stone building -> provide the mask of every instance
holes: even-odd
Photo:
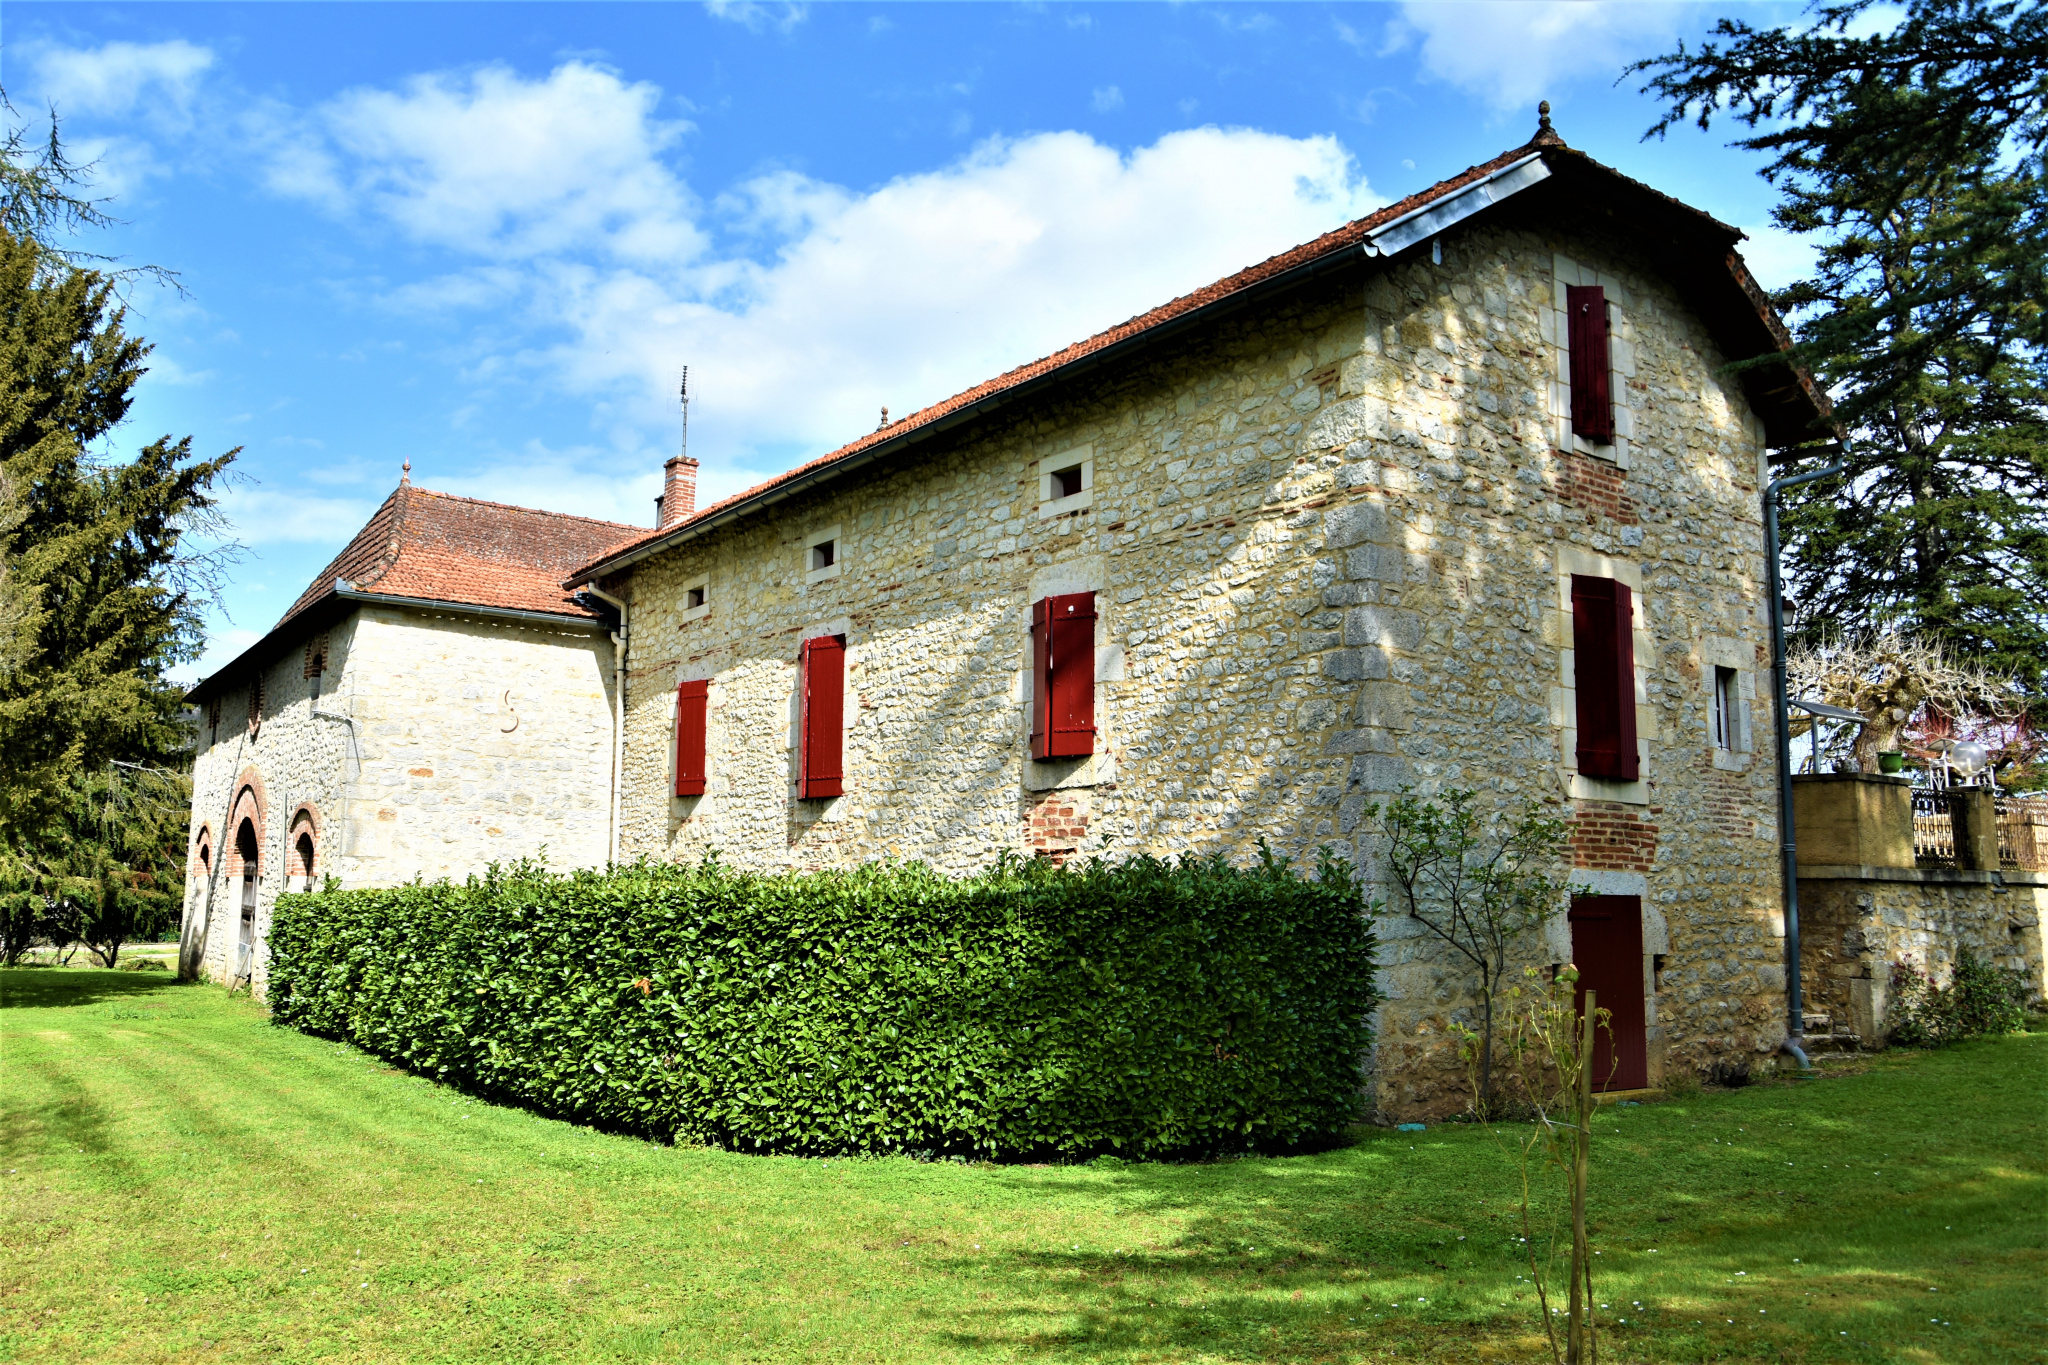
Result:
[[[1534,140],[1385,210],[880,429],[765,484],[592,556],[568,578],[624,602],[627,659],[621,789],[623,854],[801,869],[899,856],[966,873],[1008,849],[1051,856],[1251,849],[1259,838],[1303,860],[1325,843],[1375,865],[1368,804],[1401,791],[1473,787],[1502,809],[1544,806],[1573,819],[1575,876],[1590,894],[1527,950],[1532,962],[1579,960],[1620,1015],[1617,1085],[1654,1085],[1668,1067],[1772,1052],[1783,1038],[1784,978],[1768,712],[1760,491],[1772,450],[1812,440],[1826,408],[1805,377],[1784,365],[1729,373],[1729,362],[1781,351],[1787,337],[1735,251],[1740,232],[1568,149],[1545,122]],[[1375,1068],[1382,1113],[1441,1113],[1463,1103],[1445,1024],[1470,1006],[1469,982],[1412,921],[1382,923],[1387,991]]]
[[[181,937],[181,970],[264,992],[270,912],[277,895],[334,876],[355,887],[467,875],[490,862],[540,854],[559,867],[603,865],[608,855],[616,682],[608,611],[564,591],[559,580],[570,567],[645,529],[452,496],[412,487],[407,479],[264,637],[188,694],[199,715],[187,898]]]

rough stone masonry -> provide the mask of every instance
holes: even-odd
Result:
[[[1642,896],[1650,1074],[1774,1050],[1783,1035],[1782,939],[1767,709],[1748,710],[1767,665],[1759,505],[1766,434],[1710,332],[1638,241],[1546,215],[1492,216],[1368,271],[1333,276],[1183,334],[1042,399],[1012,404],[954,434],[661,550],[604,580],[630,602],[623,854],[800,869],[913,857],[965,874],[1006,850],[1074,856],[1252,850],[1258,839],[1301,861],[1329,844],[1379,878],[1369,806],[1401,790],[1476,789],[1501,812],[1536,806],[1573,817],[1575,879],[1595,893]],[[1381,921],[1386,1000],[1369,1081],[1383,1115],[1443,1114],[1465,1103],[1448,1024],[1472,1016],[1472,982],[1412,921]],[[1576,772],[1571,574],[1613,577],[1633,588],[1639,782],[1604,781]],[[1097,751],[1086,760],[1039,764],[1028,757],[1029,609],[1041,596],[1095,592]],[[803,637],[846,638],[845,796],[816,802],[794,795],[795,665]],[[1602,284],[1611,309],[1615,441],[1593,446],[1570,432],[1563,287]],[[708,679],[707,791],[671,796],[676,687]],[[1743,709],[1732,742],[1717,744],[1710,715],[1717,668],[1730,670]],[[1567,960],[1571,933],[1561,921],[1524,948],[1532,965]],[[1047,474],[1080,465],[1084,490],[1064,493]],[[837,554],[827,573],[806,552],[828,538]]]

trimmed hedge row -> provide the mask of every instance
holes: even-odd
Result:
[[[1209,858],[1059,868],[1007,858],[981,876],[956,882],[917,864],[878,864],[843,872],[755,876],[709,861],[694,867],[649,864],[562,876],[522,864],[467,881],[282,896],[271,924],[270,998],[275,1021],[349,1042],[422,1073],[572,1121],[763,1151],[1166,1154],[1294,1144],[1336,1131],[1354,1118],[1374,996],[1371,935],[1350,868],[1325,855],[1312,879],[1264,853],[1249,870]]]

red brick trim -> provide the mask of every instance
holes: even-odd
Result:
[[[322,859],[320,851],[320,817],[316,806],[308,801],[301,801],[294,808],[289,818],[286,851],[286,876],[291,877],[311,877],[317,875]],[[310,835],[313,843],[313,865],[307,868],[298,851],[301,833]]]
[[[1569,841],[1574,869],[1649,872],[1655,860],[1660,827],[1649,817],[1662,813],[1653,807],[1648,815],[1636,814],[1637,808],[1611,802],[1577,801],[1570,823]]]
[[[255,874],[261,878],[267,826],[267,791],[261,775],[254,767],[246,767],[238,777],[235,797],[218,856],[222,871],[234,878],[240,878],[245,872],[239,844],[239,834],[244,820],[248,820],[253,827],[257,852]]]
[[[1626,525],[1639,524],[1638,508],[1626,492],[1626,472],[1610,462],[1573,451],[1552,451],[1558,467],[1551,482],[1561,503],[1588,513],[1590,521],[1605,518]]]
[[[188,879],[203,880],[210,874],[217,842],[209,825],[203,822],[192,841],[188,864]]]
[[[1026,794],[1023,815],[1024,846],[1027,852],[1063,863],[1074,854],[1086,836],[1089,820],[1085,791],[1056,791]]]

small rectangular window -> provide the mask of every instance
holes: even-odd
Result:
[[[1712,701],[1712,726],[1713,742],[1716,748],[1731,751],[1738,749],[1738,733],[1739,700],[1736,689],[1737,669],[1717,665],[1714,669]]]
[[[844,563],[844,557],[838,542],[842,538],[840,525],[836,524],[821,528],[807,536],[804,542],[803,565],[806,583],[814,583],[839,576]]]
[[[679,683],[677,698],[674,795],[681,797],[702,795],[706,789],[707,769],[707,740],[708,681],[696,680]]]
[[[1072,516],[1092,509],[1094,498],[1092,446],[1083,446],[1063,451],[1039,461],[1037,469],[1039,515],[1043,518]]]
[[[700,585],[688,589],[686,596],[686,607],[690,609],[700,608],[706,605],[707,595],[707,588]]]

